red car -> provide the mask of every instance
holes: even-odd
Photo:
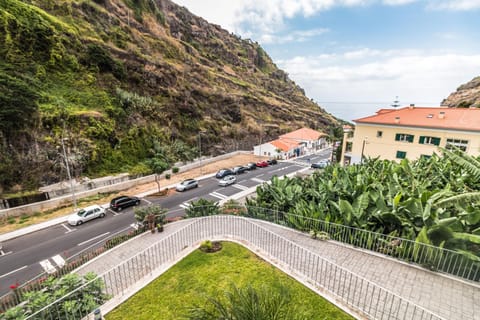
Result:
[[[267,161],[263,160],[264,161],[260,161],[256,163],[256,166],[259,167],[268,167],[269,165]]]

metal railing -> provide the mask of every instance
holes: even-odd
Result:
[[[9,292],[0,297],[0,313],[5,311],[21,303],[27,293],[37,291],[43,290],[45,286],[45,281],[50,277],[59,278],[68,273],[115,246],[143,232],[144,231],[138,229],[128,233],[121,233],[125,230],[113,234],[102,240],[104,244],[99,246],[98,244],[81,251],[67,258],[64,265],[51,273],[44,271],[33,278],[21,284],[12,284],[11,289]]]
[[[419,306],[368,280],[345,269],[328,260],[261,226],[252,219],[235,216],[218,215],[193,219],[191,223],[174,233],[147,248],[130,259],[108,271],[97,278],[103,281],[106,294],[113,298],[128,294],[138,286],[138,282],[152,277],[159,268],[169,268],[179,257],[197,248],[202,240],[209,240],[232,239],[248,246],[261,256],[272,261],[276,261],[276,265],[287,269],[295,276],[301,277],[320,290],[367,317],[373,319],[402,319],[441,320],[442,318]],[[85,312],[74,310],[67,311],[61,305],[72,293],[70,293],[32,315],[26,319],[80,319],[86,316]],[[82,290],[83,286],[75,291]]]
[[[346,226],[325,221],[264,208],[247,206],[245,210],[242,211],[242,215],[267,221],[292,228],[304,232],[308,232],[312,231],[326,233],[330,239],[356,247],[372,251],[411,263],[414,263],[429,270],[441,272],[467,280],[478,282],[480,281],[480,262],[470,257],[466,254],[447,249],[402,238],[391,236],[362,229]]]

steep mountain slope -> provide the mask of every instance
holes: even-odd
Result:
[[[141,173],[164,170],[173,161],[191,158],[198,154],[198,143],[200,139],[203,152],[218,153],[249,147],[263,139],[303,126],[307,126],[328,132],[338,125],[338,121],[305,96],[304,91],[293,82],[284,71],[277,68],[267,54],[257,43],[242,39],[196,16],[167,0],[25,0],[0,0],[0,190],[31,188],[65,178],[62,140],[75,175],[95,176],[122,171]]]
[[[480,107],[480,77],[476,77],[469,82],[460,86],[457,91],[452,93],[447,98],[443,100],[442,105],[450,107],[461,107],[465,108],[472,107]]]

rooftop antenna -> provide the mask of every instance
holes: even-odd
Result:
[[[395,108],[395,109],[400,106],[400,103],[398,99],[398,96],[396,96],[396,97],[392,104],[391,103],[391,107]]]

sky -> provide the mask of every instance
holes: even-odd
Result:
[[[379,108],[390,108],[396,99],[402,107],[408,105],[439,107],[444,99],[461,85],[480,75],[480,0],[227,0],[172,0],[210,22],[217,24],[245,39],[250,39],[261,44],[277,66],[287,72],[292,80],[305,89],[306,95],[332,114],[344,120],[349,121],[374,114]]]

